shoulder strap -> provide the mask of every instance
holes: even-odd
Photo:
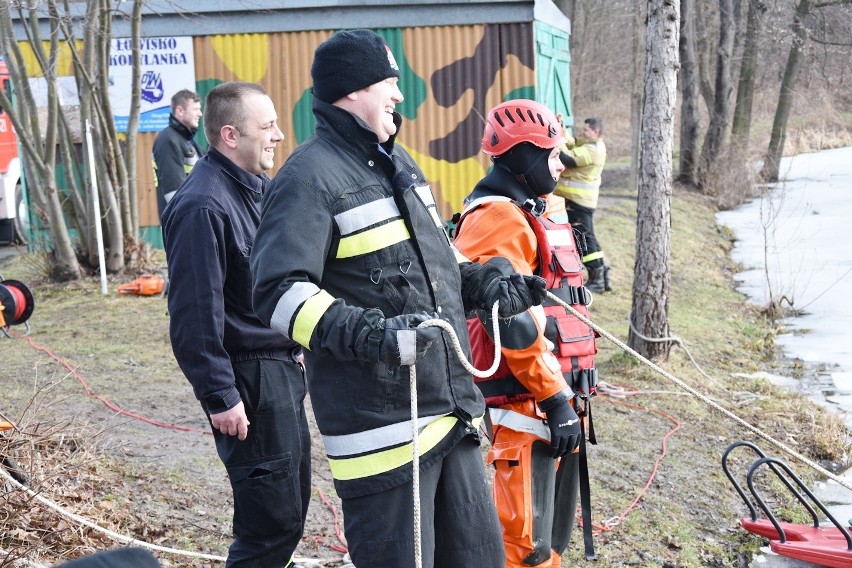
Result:
[[[459,215],[455,223],[453,234],[454,236],[458,235],[463,221],[467,215],[480,206],[487,203],[494,202],[514,202],[509,198],[495,195],[491,195],[478,198],[467,204]]]

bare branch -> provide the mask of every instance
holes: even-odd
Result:
[[[820,9],[826,7],[839,5],[846,4],[852,4],[852,0],[824,0],[826,1],[816,3],[811,7],[814,9]]]
[[[820,39],[816,37],[810,32],[806,32],[806,38],[809,40],[819,44],[825,45],[845,47],[852,47],[852,42],[844,43],[846,42],[834,42]]]

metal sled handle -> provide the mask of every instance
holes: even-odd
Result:
[[[821,511],[843,535],[847,543],[847,550],[852,551],[852,538],[848,532],[835,518],[799,477],[795,475],[786,463],[772,457],[764,457],[755,461],[749,470],[747,478],[749,489],[757,502],[774,526],[780,537],[780,542],[786,542],[786,535],[775,517],[771,512],[758,492],[754,485],[754,476],[756,471],[761,465],[769,464],[772,470],[787,484],[784,477],[772,465],[780,467],[808,496]],[[819,529],[819,521],[814,513],[814,527]],[[797,495],[801,501],[801,495]]]
[[[757,512],[751,501],[746,495],[740,484],[735,481],[729,469],[727,460],[728,456],[732,450],[738,447],[743,446],[749,447],[762,458],[767,458],[766,454],[756,445],[747,441],[737,441],[728,446],[722,456],[722,468],[725,474],[749,510],[752,521],[756,521],[758,517]],[[816,511],[811,506],[802,494],[798,492],[791,482],[784,476],[778,470],[774,463],[770,463],[769,466],[789,490],[808,511],[813,519],[813,527],[818,527],[819,523]]]

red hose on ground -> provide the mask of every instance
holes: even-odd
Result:
[[[112,410],[117,413],[155,426],[182,431],[193,432],[213,435],[209,430],[202,430],[197,428],[160,422],[121,408],[110,401],[106,398],[93,392],[86,381],[80,373],[69,363],[46,348],[35,343],[31,337],[26,337],[13,333],[13,337],[24,338],[33,348],[46,354],[68,370],[80,383],[83,387],[88,397],[99,401]]]
[[[658,414],[674,424],[673,428],[664,435],[661,441],[661,451],[654,463],[652,471],[646,483],[625,510],[619,515],[605,520],[599,525],[594,525],[594,530],[596,534],[612,530],[631,512],[650,487],[657,473],[661,462],[667,453],[667,440],[681,428],[681,424],[677,419],[666,413],[657,409],[649,409],[643,406],[615,400],[612,395],[601,390],[597,391],[606,397],[601,400],[606,400],[614,404]],[[630,390],[618,391],[619,396],[633,396],[644,394],[640,389],[629,386]],[[582,526],[582,521],[578,519]]]

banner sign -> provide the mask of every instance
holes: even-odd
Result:
[[[142,37],[140,55],[141,91],[139,132],[158,132],[167,127],[172,96],[182,88],[196,92],[193,44],[191,37]],[[130,109],[132,77],[132,54],[130,38],[116,38],[112,42],[109,64],[109,94],[116,127],[119,132],[126,132]]]

